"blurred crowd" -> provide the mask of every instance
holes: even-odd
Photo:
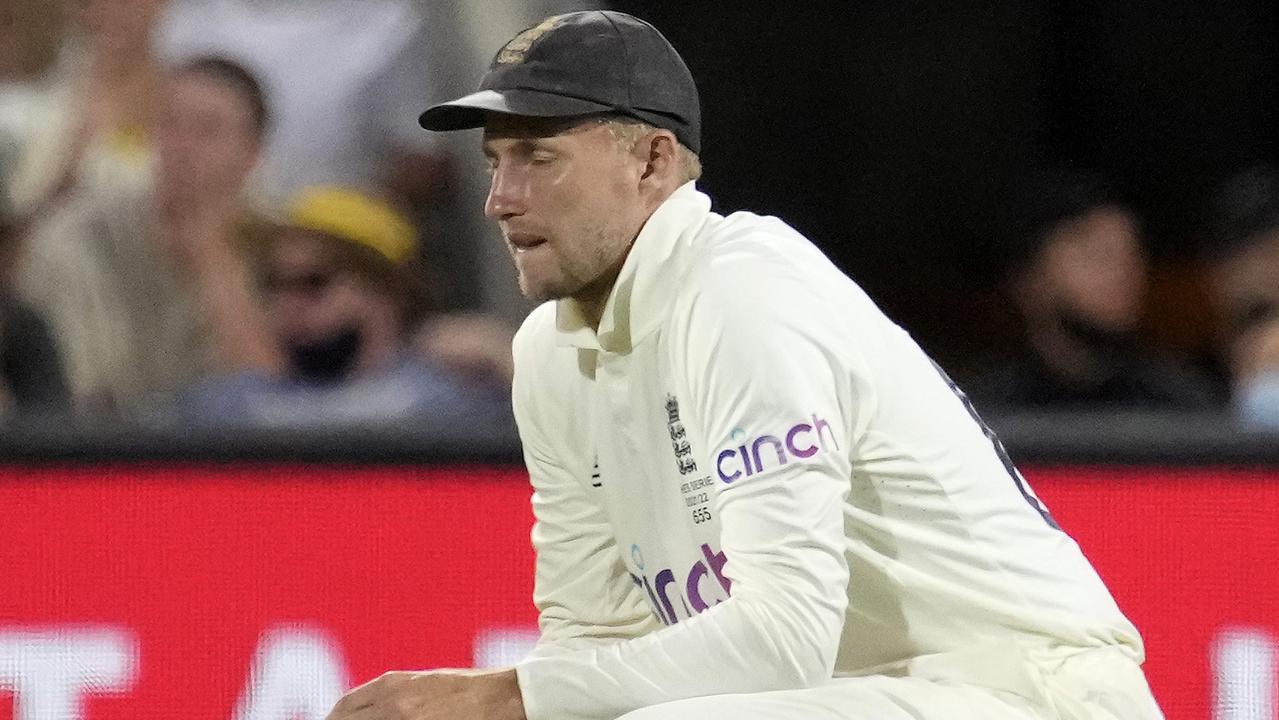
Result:
[[[432,23],[430,4],[401,0],[318,0],[302,3],[249,0],[16,0],[0,29],[0,261],[0,414],[8,418],[228,426],[308,427],[411,422],[453,433],[469,427],[509,428],[510,320],[439,301],[449,272],[428,250],[433,209],[457,182],[451,157],[415,121],[424,104],[451,91],[441,79],[456,76],[457,43],[442,41],[457,21]]]
[[[1196,263],[1195,293],[1206,301],[1212,337],[1208,353],[1198,356],[1152,341],[1141,325],[1150,313],[1151,271],[1139,217],[1104,177],[1075,168],[1052,168],[1035,173],[1006,194],[1005,219],[998,224],[999,244],[1009,252],[1001,295],[1018,316],[1018,352],[971,379],[966,388],[980,407],[996,412],[1030,411],[1146,410],[1178,412],[1224,412],[1247,427],[1279,429],[1279,169],[1259,164],[1226,179],[1208,201],[1199,230],[1208,251]]]
[[[457,202],[466,171],[438,139],[415,125],[419,109],[476,78],[476,56],[455,51],[459,8],[447,22],[429,15],[445,5],[407,0],[75,0],[12,0],[10,22],[0,23],[0,414],[9,419],[297,428],[412,422],[450,434],[464,427],[509,427],[510,340],[515,319],[510,313],[461,310],[449,300],[470,256],[455,248],[484,245],[463,226],[436,225],[442,205]],[[1279,171],[1260,165],[1243,171],[1220,187],[1203,226],[1214,252],[1200,263],[1218,331],[1212,358],[1189,358],[1141,339],[1149,276],[1140,220],[1103,178],[1075,169],[1048,169],[1012,191],[1001,241],[1011,252],[1003,291],[1021,321],[1021,350],[965,384],[983,411],[1128,408],[1228,412],[1250,425],[1279,427]],[[530,6],[506,20],[515,28],[550,8]]]

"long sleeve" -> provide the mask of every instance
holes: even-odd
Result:
[[[640,636],[659,626],[642,597],[636,590],[617,551],[614,535],[599,503],[588,496],[594,470],[584,421],[556,403],[564,394],[545,391],[557,385],[543,360],[550,347],[528,348],[528,333],[523,331],[516,339],[516,371],[513,390],[514,409],[533,488],[532,500],[535,519],[532,538],[537,558],[533,601],[539,610],[540,639],[532,657],[545,657]]]
[[[831,316],[836,310],[796,277],[778,277],[772,265],[755,256],[728,256],[701,274],[687,307],[677,305],[670,344],[675,371],[683,375],[690,398],[689,420],[710,446],[704,461],[721,489],[712,511],[718,519],[732,597],[697,616],[636,639],[556,657],[531,659],[517,666],[529,720],[604,720],[638,708],[690,697],[809,687],[832,676],[847,604],[848,571],[842,510],[851,472],[849,440],[857,412],[845,360],[832,353]]]

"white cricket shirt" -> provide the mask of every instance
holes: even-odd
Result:
[[[532,657],[516,667],[529,720],[600,720],[650,705],[695,696],[810,687],[840,675],[930,672],[950,659],[962,679],[981,682],[985,667],[1007,662],[1020,646],[1123,646],[1140,662],[1142,642],[1075,543],[1059,529],[962,396],[915,342],[807,240],[777,219],[740,212],[726,217],[711,212],[709,199],[690,183],[676,191],[645,224],[623,266],[597,332],[584,323],[573,300],[544,304],[529,317],[515,339],[515,409],[534,492],[537,604],[542,638]]]

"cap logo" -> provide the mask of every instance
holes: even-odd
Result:
[[[558,25],[564,16],[558,15],[546,19],[539,24],[521,32],[505,45],[497,55],[495,62],[502,65],[517,64],[523,62],[526,54],[531,45],[543,35]]]

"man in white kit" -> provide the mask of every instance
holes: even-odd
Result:
[[[509,670],[390,673],[347,694],[331,719],[727,720],[1153,720],[1161,717],[1141,671],[1143,644],[1075,543],[1058,527],[963,395],[917,346],[807,240],[777,219],[745,213],[720,216],[693,184],[699,174],[699,105],[694,82],[679,55],[651,25],[622,13],[593,11],[552,17],[518,35],[499,51],[478,92],[426,110],[421,123],[433,131],[481,127],[493,178],[485,212],[501,225],[527,296],[548,301],[531,314],[515,340],[515,408],[534,491],[537,604],[542,637],[532,655]]]

